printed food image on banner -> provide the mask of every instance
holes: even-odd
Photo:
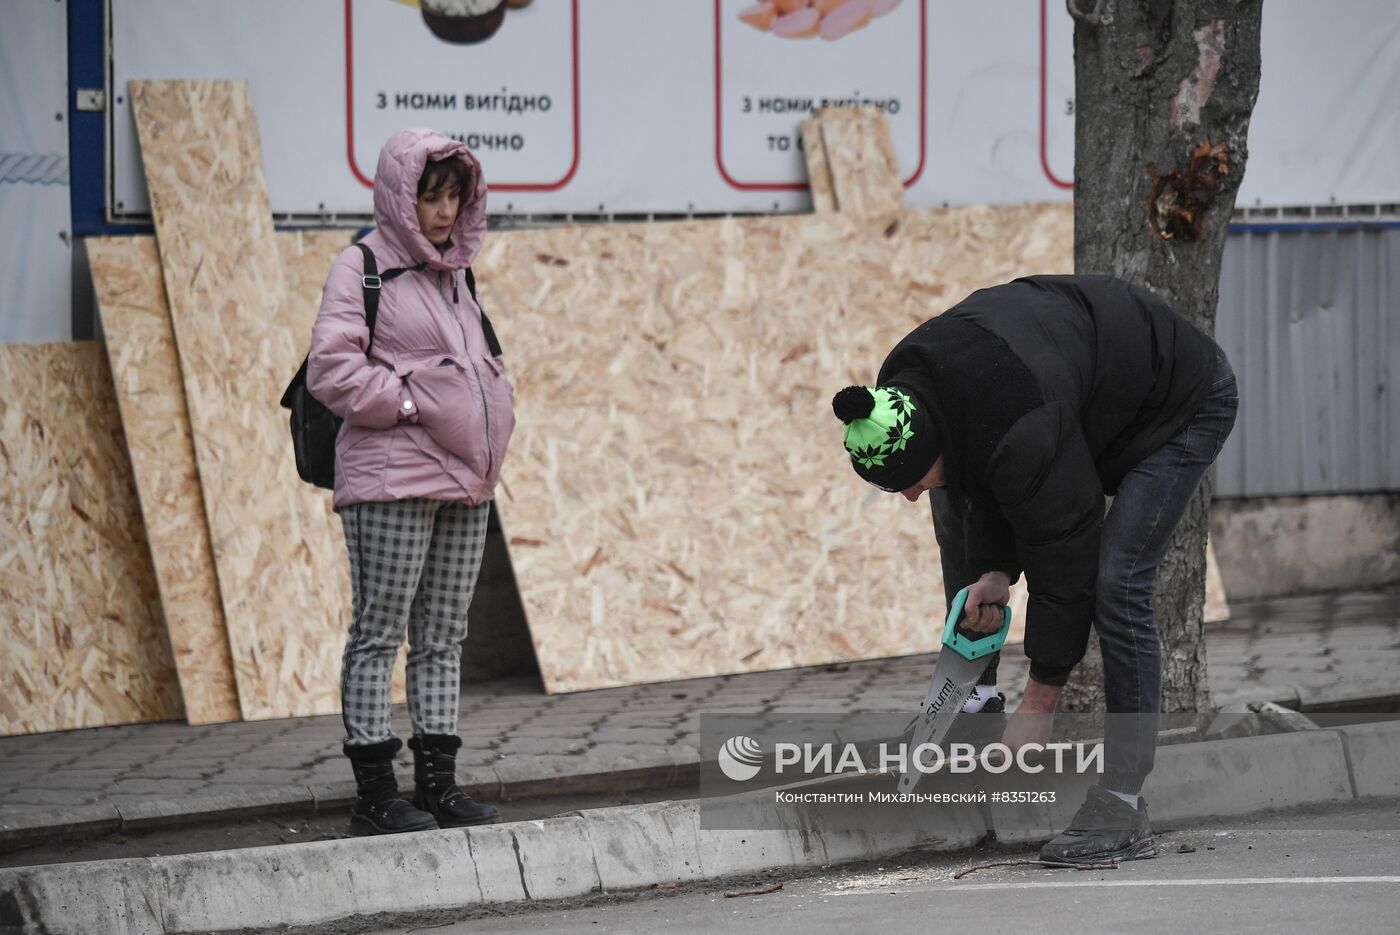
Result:
[[[748,7],[740,14],[740,18],[756,28],[784,38],[804,38],[820,35],[822,39],[835,40],[866,26],[876,17],[882,17],[894,10],[903,0],[766,0]]]
[[[503,0],[421,0],[420,4],[424,21],[432,33],[445,41],[464,44],[482,42],[494,35],[503,23],[508,4]]]
[[[914,184],[923,169],[925,148],[926,0],[715,0],[717,162],[721,176],[734,188],[780,190],[805,189],[806,172],[799,123],[820,107],[877,107],[887,116],[905,185]]]
[[[574,176],[578,163],[578,0],[553,0],[536,4],[528,0],[345,0],[347,79],[347,133],[352,173],[366,186],[371,186],[379,149],[385,139],[401,128],[419,126],[436,128],[468,144],[478,156],[493,190],[544,191],[561,189]]]

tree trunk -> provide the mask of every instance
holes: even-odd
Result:
[[[1259,84],[1261,0],[1067,0],[1075,21],[1075,271],[1112,275],[1149,288],[1205,333],[1213,335],[1222,256],[1229,222],[1246,163],[1246,135]],[[1173,538],[1154,587],[1154,605],[1164,653],[1163,700],[1165,712],[1206,712],[1210,706],[1202,628],[1207,511],[1211,487],[1209,477],[1197,492]],[[1103,710],[1102,666],[1096,641],[1063,696],[1065,710]]]

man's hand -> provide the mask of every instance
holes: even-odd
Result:
[[[960,625],[967,630],[979,633],[996,633],[1003,623],[1003,609],[1009,601],[1009,577],[999,570],[986,573],[968,589],[968,595]]]

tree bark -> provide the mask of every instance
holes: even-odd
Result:
[[[1262,0],[1066,0],[1075,22],[1075,268],[1078,273],[1109,274],[1149,288],[1205,333],[1213,334],[1225,237],[1247,158],[1246,136],[1259,85]],[[1174,536],[1154,586],[1154,606],[1164,648],[1163,711],[1204,713],[1210,708],[1202,627],[1207,521],[1211,484],[1209,477],[1199,488]],[[1077,670],[1062,700],[1065,710],[1103,710],[1102,666],[1094,640],[1090,655]]]

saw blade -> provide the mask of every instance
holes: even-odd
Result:
[[[920,746],[926,744],[941,744],[986,667],[986,660],[969,661],[953,651],[946,650],[940,653],[931,682],[921,706],[907,750],[910,759],[899,780],[898,791],[902,793],[912,792],[924,774],[915,767],[912,760]]]

